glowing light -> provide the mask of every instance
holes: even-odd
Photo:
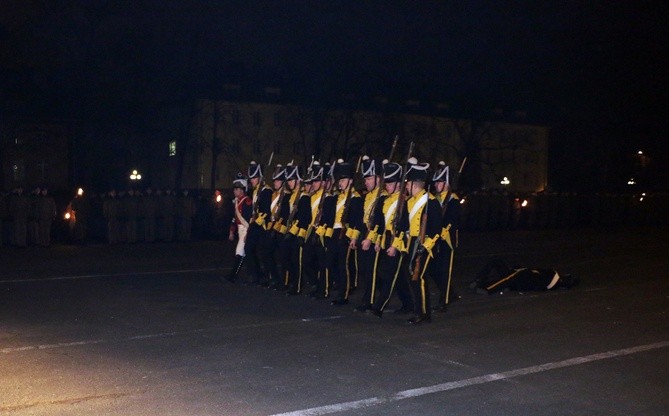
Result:
[[[528,200],[524,199],[521,204],[522,207],[526,207],[528,204]]]
[[[72,217],[71,216],[70,212],[67,212],[64,214],[64,218],[67,220],[68,220]]]
[[[633,179],[635,178],[630,178],[627,183],[629,185],[635,185],[636,183],[637,182]]]
[[[505,185],[505,186],[510,184],[510,180],[505,176],[500,182],[500,184]]]
[[[83,188],[78,188],[77,193],[77,195],[82,196],[84,192]]]
[[[219,193],[217,196],[216,194],[216,202],[219,203],[222,201],[222,197]]]
[[[137,171],[139,170],[133,170],[129,177],[131,181],[132,179],[133,181],[137,180],[141,180],[142,179],[142,175]]]
[[[641,150],[640,149],[637,153],[637,154],[642,155],[643,155],[643,151]]]

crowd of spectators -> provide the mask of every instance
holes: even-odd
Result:
[[[44,186],[26,193],[22,188],[0,193],[0,246],[49,246],[53,240],[69,244],[103,243],[114,244],[144,242],[165,242],[210,239],[226,239],[232,217],[231,191],[196,191],[146,188],[142,190],[130,189],[120,191],[112,190],[102,193],[80,189],[68,195],[52,196]],[[460,231],[474,231],[586,227],[647,226],[661,226],[669,223],[665,213],[669,212],[669,193],[663,192],[648,194],[586,194],[546,192],[527,194],[514,194],[502,191],[477,191],[461,196],[461,209]]]

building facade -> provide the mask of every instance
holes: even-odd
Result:
[[[505,189],[516,192],[539,192],[547,187],[549,127],[524,123],[464,120],[441,115],[437,106],[435,111],[418,110],[416,102],[407,102],[405,107],[385,110],[301,105],[270,102],[245,102],[217,100],[200,100],[197,104],[196,116],[183,159],[182,183],[184,187],[199,189],[227,188],[237,172],[244,172],[250,160],[266,165],[272,155],[272,164],[293,162],[305,165],[314,157],[324,162],[342,158],[352,161],[362,154],[380,158],[388,158],[394,137],[399,136],[399,144],[393,156],[394,161],[405,161],[409,142],[416,142],[414,155],[420,160],[435,164],[442,159],[456,172],[466,155],[468,169],[474,169],[480,177],[480,187],[486,189]]]
[[[28,189],[40,186],[44,186],[54,190],[65,190],[69,188],[70,164],[70,143],[71,137],[70,130],[66,123],[52,122],[14,122],[0,125],[0,152],[2,168],[2,187],[6,190],[22,187]]]

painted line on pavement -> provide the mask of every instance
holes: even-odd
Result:
[[[241,325],[232,327],[228,326],[220,326],[194,329],[186,331],[179,331],[134,335],[121,338],[98,339],[47,344],[41,344],[16,347],[8,347],[0,349],[0,354],[7,354],[28,351],[44,350],[101,344],[143,340],[173,337],[188,335],[212,331],[219,331],[224,330],[228,332],[232,330],[267,327],[272,327],[278,325],[292,325],[298,322],[302,322],[306,323],[339,319],[343,318],[343,315],[330,316],[315,318],[299,318],[292,320],[278,321],[256,324]]]
[[[406,390],[385,396],[376,397],[306,409],[283,413],[274,414],[270,416],[318,416],[366,408],[382,404],[390,403],[434,393],[444,392],[470,386],[483,384],[551,370],[574,366],[607,359],[623,356],[669,347],[669,341],[654,343],[573,358],[560,361],[552,362],[496,373],[419,388]]]
[[[37,278],[14,279],[8,280],[0,280],[0,283],[16,283],[33,282],[48,281],[69,280],[86,279],[108,277],[142,276],[143,275],[170,274],[199,273],[231,270],[230,266],[225,268],[212,268],[196,269],[174,270],[157,271],[137,272],[112,273],[108,274],[92,274],[86,275],[64,276]]]

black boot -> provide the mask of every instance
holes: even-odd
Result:
[[[225,279],[231,282],[234,282],[239,274],[240,271],[243,264],[244,258],[244,256],[236,255],[235,257],[235,261],[232,268],[230,274]]]

